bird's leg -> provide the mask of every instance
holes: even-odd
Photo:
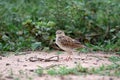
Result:
[[[73,55],[72,51],[66,51],[70,54],[67,55],[70,55],[66,57],[65,60],[68,61],[73,59],[72,56],[73,58],[72,54]]]

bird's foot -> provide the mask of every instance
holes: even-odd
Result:
[[[64,59],[65,61],[69,61],[73,60],[72,57],[69,56]]]

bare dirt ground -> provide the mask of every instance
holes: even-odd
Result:
[[[8,56],[2,57],[4,56],[0,56],[0,80],[120,80],[120,78],[119,77],[109,76],[101,76],[96,74],[88,75],[69,75],[61,76],[57,75],[55,76],[51,76],[47,74],[41,75],[43,76],[39,76],[33,71],[35,70],[40,66],[44,68],[47,68],[53,65],[64,65],[70,67],[70,68],[75,67],[76,63],[80,63],[83,67],[89,68],[94,67],[98,67],[104,64],[105,65],[109,65],[113,63],[108,60],[108,58],[111,56],[118,56],[114,54],[105,54],[102,52],[87,53],[83,53],[77,54],[76,51],[73,58],[75,59],[69,61],[65,61],[64,58],[69,55],[65,52],[62,52],[65,54],[59,54],[60,58],[59,61],[51,61],[45,62],[44,60],[32,62],[29,60],[31,57],[44,58],[44,59],[48,58],[52,56],[56,56],[57,51],[51,52],[36,52],[30,51],[28,52],[21,52],[22,55],[15,55],[11,54]]]

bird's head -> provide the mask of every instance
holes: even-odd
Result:
[[[65,35],[64,31],[60,30],[57,30],[56,32],[56,36],[64,36]]]

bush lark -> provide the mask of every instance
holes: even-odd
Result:
[[[64,31],[60,30],[57,30],[56,33],[56,44],[62,49],[70,54],[72,54],[72,51],[76,48],[84,48],[85,46],[81,44],[81,43],[76,40],[71,38],[71,37],[65,35]],[[72,59],[70,56],[65,59],[67,60]]]

